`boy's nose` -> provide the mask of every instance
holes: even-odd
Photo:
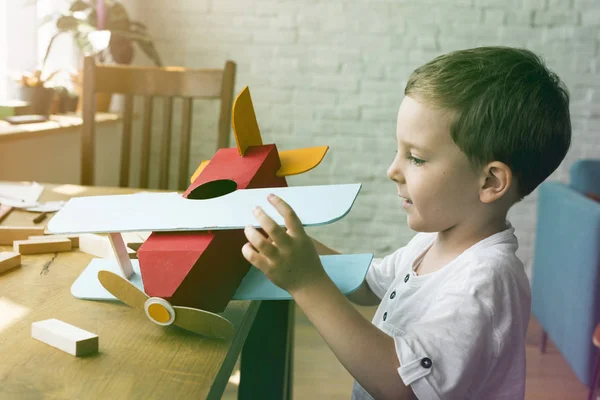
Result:
[[[387,175],[389,179],[398,183],[403,183],[404,179],[404,176],[401,171],[396,162],[393,162],[390,166],[387,171]]]

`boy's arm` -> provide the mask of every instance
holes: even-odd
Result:
[[[374,293],[369,286],[366,279],[365,279],[359,287],[358,289],[348,295],[347,294],[347,298],[355,304],[363,306],[373,306],[378,305],[382,301]]]
[[[268,238],[251,225],[246,228],[245,233],[249,241],[242,249],[245,258],[253,265],[260,269],[272,282],[290,293],[340,361],[361,386],[378,399],[394,399],[407,400],[412,398],[413,390],[404,384],[398,372],[400,364],[396,351],[394,339],[382,331],[362,316],[335,285],[323,268],[313,242],[304,230],[301,222],[289,205],[277,197],[270,194],[269,201],[284,218],[287,230],[281,227],[260,208],[254,210],[255,215]]]
[[[341,254],[341,253],[335,250],[328,247],[322,243],[315,239],[311,237],[312,240],[319,255],[334,255]]]
[[[396,352],[393,338],[380,330],[362,316],[341,293],[330,279],[326,277],[311,285],[298,290],[291,293],[295,301],[312,323],[340,361],[351,374],[375,399],[391,399],[410,400],[415,398],[412,389],[403,383],[397,371],[400,365]]]
[[[380,304],[380,299],[376,296],[370,288],[366,280],[364,280],[358,289],[347,296],[348,299],[354,303],[363,306],[372,306]],[[328,247],[322,243],[311,237],[312,240],[319,255],[329,255],[342,254]]]

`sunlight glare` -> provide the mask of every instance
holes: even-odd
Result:
[[[6,298],[0,298],[0,332],[1,332],[17,322],[21,319],[31,311],[30,309],[21,305],[17,304]]]
[[[56,187],[52,191],[54,192],[67,195],[72,196],[79,194],[86,191],[86,188],[78,185],[67,184]]]
[[[234,385],[239,386],[240,380],[240,370],[237,370],[233,372],[229,379],[229,383]]]

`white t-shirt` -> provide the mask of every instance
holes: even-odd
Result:
[[[508,228],[475,244],[437,272],[417,276],[414,269],[436,238],[438,233],[419,233],[406,245],[387,257],[373,261],[366,278],[371,289],[382,300],[373,319],[373,324],[394,338],[396,351],[400,364],[399,375],[405,385],[410,385],[419,400],[454,399],[517,400],[524,398],[525,384],[525,337],[530,314],[531,297],[530,286],[522,263],[515,254],[518,244],[512,225],[507,221]],[[373,399],[356,381],[351,398],[356,400]]]

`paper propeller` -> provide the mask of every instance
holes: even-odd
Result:
[[[233,325],[226,319],[216,314],[206,311],[189,307],[173,306],[165,299],[157,297],[149,297],[124,278],[111,272],[102,270],[98,272],[98,278],[103,287],[114,296],[126,304],[138,310],[143,311],[152,322],[162,326],[175,325],[192,332],[209,337],[224,339],[230,339],[233,333]]]

